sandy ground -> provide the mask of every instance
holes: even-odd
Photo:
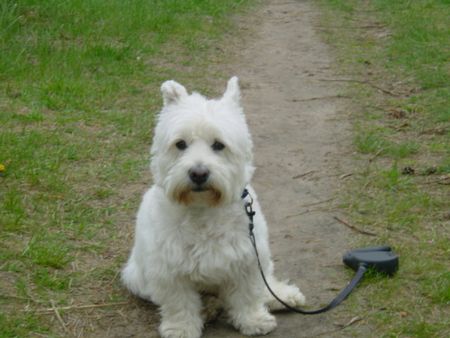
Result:
[[[308,305],[314,308],[329,302],[350,279],[341,261],[342,254],[349,248],[352,232],[333,218],[339,214],[335,207],[339,197],[339,186],[343,181],[342,175],[351,172],[350,151],[350,126],[346,112],[346,99],[338,97],[341,89],[337,83],[323,80],[333,78],[331,66],[333,61],[330,52],[317,33],[317,10],[310,1],[269,0],[250,18],[241,19],[239,24],[244,31],[251,31],[244,47],[238,46],[233,63],[225,66],[231,75],[238,75],[241,79],[243,102],[255,145],[255,163],[257,168],[253,184],[257,191],[270,228],[272,250],[278,276],[283,279],[289,279],[298,284],[307,298]],[[109,314],[111,318],[101,318],[89,336],[96,337],[157,337],[158,318],[155,306],[145,302],[134,299],[130,305]],[[348,336],[339,327],[349,321],[344,304],[330,313],[313,316],[283,313],[277,314],[278,328],[266,337],[344,337]],[[204,338],[231,338],[243,336],[220,319],[205,328]]]

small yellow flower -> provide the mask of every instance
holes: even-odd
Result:
[[[5,172],[6,168],[5,165],[4,165],[0,163],[0,173],[1,173]]]

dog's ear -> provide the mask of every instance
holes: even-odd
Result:
[[[162,96],[163,96],[164,105],[167,105],[179,102],[181,98],[188,96],[188,94],[184,86],[183,86],[175,81],[171,80],[164,82],[161,87]]]
[[[239,105],[240,101],[240,94],[239,81],[238,77],[234,76],[228,82],[226,90],[223,96],[223,99],[226,100],[233,102]]]

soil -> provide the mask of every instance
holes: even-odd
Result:
[[[325,80],[333,78],[333,59],[330,51],[317,32],[318,20],[318,11],[311,1],[284,1],[268,0],[250,17],[240,18],[239,23],[242,30],[247,32],[243,48],[238,46],[232,64],[222,65],[232,75],[238,75],[241,82],[243,104],[254,140],[256,172],[253,184],[257,192],[270,228],[271,246],[277,274],[281,279],[289,279],[300,287],[307,299],[308,306],[316,308],[329,302],[352,276],[341,263],[342,254],[350,248],[350,241],[354,233],[333,218],[340,215],[337,208],[340,186],[351,171],[351,128],[347,111],[347,98],[340,96],[339,83]],[[130,304],[111,310],[96,309],[97,322],[93,316],[92,327],[79,331],[80,336],[99,337],[158,337],[157,330],[159,318],[155,305],[130,297]],[[341,328],[352,319],[345,312],[345,303],[330,313],[313,316],[283,313],[277,314],[278,328],[266,337],[344,337],[349,335]],[[205,327],[204,338],[220,337],[224,338],[243,337],[221,318]],[[354,324],[364,330],[363,321]]]

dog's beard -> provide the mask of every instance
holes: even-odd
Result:
[[[223,201],[223,193],[218,189],[210,185],[200,190],[188,186],[173,190],[172,199],[179,203],[187,206],[194,205],[206,205],[210,207],[214,207],[220,205]]]

